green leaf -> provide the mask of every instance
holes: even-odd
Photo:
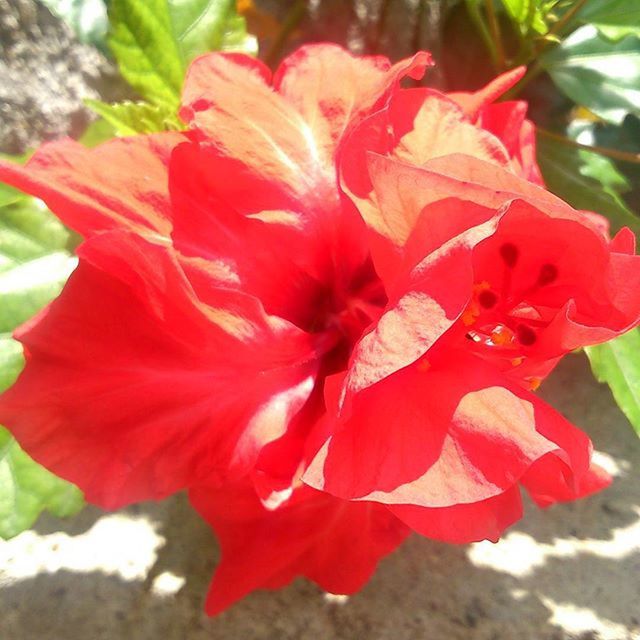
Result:
[[[550,50],[540,58],[539,62],[547,71],[560,91],[576,103],[587,108],[600,117],[615,124],[620,124],[629,112],[640,116],[640,38],[629,36],[618,42],[612,42],[601,36],[593,25],[587,25],[578,29],[558,46]]]
[[[208,51],[217,50],[238,50],[255,54],[257,50],[256,39],[247,35],[245,20],[236,13],[236,0],[167,0],[174,37],[180,50],[185,68],[197,56]]]
[[[47,6],[52,13],[67,23],[73,30],[81,41],[100,46],[104,46],[108,25],[106,6],[103,0],[41,0],[43,4]]]
[[[66,249],[70,235],[38,199],[26,197],[0,209],[0,393],[13,383],[23,366],[22,346],[10,337],[9,332],[31,316],[58,294],[64,282],[76,264],[76,260]],[[83,501],[81,492],[74,486],[58,478],[33,461],[4,428],[0,427],[0,537],[10,537],[31,526],[41,511],[46,509],[59,516],[71,515],[81,508]]]
[[[599,382],[608,384],[618,405],[625,414],[640,436],[640,329],[636,328],[630,332],[603,344],[585,348],[594,375]]]
[[[110,18],[112,30],[109,42],[124,77],[144,98],[157,105],[165,105],[175,110],[178,106],[183,77],[188,65],[195,56],[210,50],[223,49],[240,49],[255,53],[255,39],[247,35],[245,21],[237,14],[235,0],[112,0],[110,7]]]
[[[93,147],[106,141],[114,137],[116,134],[113,126],[103,118],[101,118],[91,123],[85,130],[81,137],[79,138],[79,142],[88,147]]]
[[[67,517],[73,515],[82,509],[84,502],[83,495],[77,487],[57,477],[36,463],[22,450],[7,430],[0,427],[0,538],[8,539],[31,527],[43,510],[47,510],[57,517]]]
[[[627,187],[626,180],[610,160],[594,152],[577,149],[543,136],[538,136],[538,161],[542,170],[546,184],[551,191],[571,204],[574,208],[595,211],[607,217],[614,232],[624,226],[628,226],[636,233],[640,233],[640,218],[631,212],[620,195]]]
[[[0,183],[0,208],[1,208],[28,198],[29,196],[10,186],[2,183]],[[31,154],[31,152],[27,152],[23,154],[14,156],[6,154],[0,153],[0,159],[21,164],[23,164],[27,161]]]
[[[635,35],[640,36],[640,3],[634,0],[589,0],[577,17],[583,22],[593,24],[606,37],[613,40],[619,40],[629,35]]]
[[[94,111],[100,115],[110,124],[117,135],[125,136],[140,133],[151,133],[169,130],[178,130],[185,127],[178,119],[174,110],[164,106],[141,102],[133,102],[127,101],[115,104],[108,104],[100,101],[86,99],[85,103]]]
[[[121,74],[143,97],[157,104],[165,104],[177,109],[182,82],[184,68],[179,50],[173,36],[166,0],[111,0],[109,11],[111,30],[109,44],[118,62]]]
[[[512,20],[520,27],[521,31],[525,34],[532,30],[540,34],[545,34],[548,29],[545,19],[543,9],[545,2],[542,0],[501,0]]]

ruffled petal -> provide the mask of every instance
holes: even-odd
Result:
[[[577,481],[565,461],[554,453],[550,453],[534,463],[522,478],[522,484],[539,507],[547,507],[558,502],[570,501],[585,497],[603,489],[611,484],[612,479],[607,472],[593,462],[586,473]]]
[[[168,185],[168,165],[172,150],[187,138],[181,133],[166,133],[115,139],[90,149],[74,141],[67,139],[42,145],[25,166],[0,161],[0,180],[43,200],[61,221],[85,237],[105,231],[120,229],[153,236],[168,236],[171,230]]]
[[[170,188],[173,210],[173,244],[181,255],[180,259],[194,286],[202,280],[201,291],[210,287],[217,280],[225,286],[237,288],[260,299],[267,312],[287,319],[300,326],[308,326],[312,323],[318,300],[323,292],[320,282],[313,275],[315,268],[302,223],[298,213],[299,205],[272,183],[263,181],[249,172],[244,165],[193,144],[183,144],[175,149],[171,163]]]
[[[519,488],[515,486],[502,493],[479,502],[453,505],[449,507],[435,508],[418,507],[409,505],[390,505],[389,510],[417,533],[429,538],[456,544],[465,544],[486,539],[496,543],[505,530],[520,519],[524,513]]]
[[[275,589],[286,585],[298,576],[305,576],[330,593],[350,594],[360,589],[370,578],[379,560],[397,547],[409,533],[408,528],[381,505],[343,501],[305,487],[295,490],[288,501],[271,511],[264,508],[249,484],[218,490],[197,487],[190,491],[190,499],[195,507],[216,532],[222,551],[222,560],[217,568],[207,597],[206,610],[210,615],[219,613],[252,591],[261,588]]]
[[[169,251],[130,235],[116,232],[97,236],[80,247],[80,263],[61,295],[40,317],[18,333],[27,353],[27,366],[15,385],[0,398],[0,421],[10,429],[30,455],[56,473],[80,485],[90,501],[111,508],[140,500],[160,498],[204,478],[224,479],[245,474],[253,467],[263,445],[282,436],[294,414],[303,406],[313,387],[318,355],[310,337],[286,322],[266,315],[255,298],[227,289],[212,290],[206,305],[197,299]]]
[[[324,157],[333,157],[341,141],[368,112],[384,105],[402,77],[421,78],[426,68],[432,64],[430,54],[420,51],[412,57],[401,61],[393,66],[385,56],[355,56],[341,47],[331,44],[315,44],[301,47],[283,61],[274,77],[274,87],[303,117],[311,126],[313,135]]]
[[[371,115],[361,123],[347,141],[342,155],[341,170],[342,186],[358,207],[368,225],[391,240],[397,245],[403,244],[409,234],[410,228],[402,228],[402,217],[392,212],[386,217],[396,219],[394,224],[390,221],[381,220],[378,211],[384,209],[384,204],[377,200],[382,197],[380,189],[376,189],[374,172],[378,165],[372,165],[371,154],[375,153],[417,167],[426,165],[435,158],[446,157],[452,154],[464,154],[492,164],[508,168],[511,162],[508,152],[498,138],[471,123],[457,105],[442,94],[428,89],[401,90],[392,95],[386,108]],[[371,204],[379,205],[372,210]]]
[[[590,444],[588,438],[532,394],[507,381],[497,372],[482,362],[459,351],[445,351],[430,362],[426,359],[402,370],[354,396],[348,413],[337,419],[333,434],[325,444],[303,477],[308,484],[342,498],[373,500],[388,504],[400,504],[436,508],[480,502],[499,495],[514,487],[533,463],[548,453],[555,452],[564,460],[576,478],[582,478],[589,468]]]
[[[502,142],[507,150],[509,155],[517,165],[517,173],[522,177],[536,184],[544,187],[544,182],[536,158],[536,144],[535,127],[532,122],[526,119],[527,103],[523,101],[509,101],[489,105],[482,109],[478,117],[478,125],[490,132]]]
[[[204,141],[214,146],[223,154],[243,163],[264,180],[285,185],[294,195],[312,191],[319,182],[324,183],[333,179],[330,159],[322,157],[311,128],[300,113],[270,86],[271,73],[261,62],[251,57],[238,54],[212,53],[199,57],[191,64],[185,80],[180,113],[183,119],[199,132]]]
[[[348,396],[374,384],[420,358],[452,327],[469,302],[474,280],[472,261],[474,247],[494,232],[499,218],[486,210],[478,212],[472,203],[445,200],[425,208],[410,241],[411,245],[406,253],[404,263],[412,268],[395,269],[393,280],[387,283],[390,302],[378,322],[355,346],[350,360],[346,386]],[[463,217],[473,222],[477,214],[481,224],[470,228],[464,224]],[[414,254],[420,255],[424,250],[427,255],[413,266]]]
[[[421,53],[394,66],[382,58],[357,58],[333,45],[311,45],[303,48],[284,61],[277,73],[272,88],[270,73],[261,63],[247,56],[215,53],[203,56],[193,63],[186,78],[181,114],[197,131],[204,145],[215,148],[218,154],[244,167],[241,172],[253,175],[254,189],[245,190],[237,205],[252,201],[245,213],[262,216],[263,212],[284,211],[299,227],[295,246],[306,264],[302,266],[319,280],[342,279],[338,286],[347,286],[350,279],[366,260],[368,251],[362,221],[350,203],[341,199],[337,187],[335,157],[341,140],[366,113],[384,103],[403,75],[419,77],[430,62],[429,54]],[[234,177],[231,181],[219,180],[216,191],[226,198],[235,197],[237,181]],[[325,82],[325,75],[339,63],[340,81]],[[343,80],[346,70],[358,76],[358,82]],[[212,170],[219,174],[223,162],[216,160]],[[271,195],[278,194],[275,207]],[[245,187],[248,181],[244,175],[241,181]]]

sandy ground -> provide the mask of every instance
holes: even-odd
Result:
[[[413,537],[401,549],[382,562],[374,579],[361,593],[348,599],[328,598],[314,585],[301,579],[279,592],[258,592],[216,619],[208,619],[202,612],[203,597],[218,554],[213,537],[180,496],[160,504],[146,504],[111,515],[90,507],[68,523],[42,517],[35,530],[0,544],[0,640],[149,640],[153,639],[296,640],[445,640],[640,640],[640,442],[610,399],[608,390],[592,380],[582,356],[570,356],[544,387],[543,395],[591,434],[603,459],[618,475],[612,488],[600,495],[576,504],[558,506],[544,512],[529,507],[526,517],[497,545],[484,543],[458,548]]]

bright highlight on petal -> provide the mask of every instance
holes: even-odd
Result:
[[[624,229],[612,240],[598,215],[577,211],[544,189],[536,162],[534,129],[522,101],[498,101],[523,76],[521,69],[502,75],[479,92],[447,94],[432,88],[403,88],[403,78],[420,79],[432,63],[426,51],[392,65],[385,57],[357,57],[334,45],[307,45],[288,57],[274,73],[256,59],[236,53],[210,53],[195,60],[187,75],[180,113],[189,131],[118,139],[89,150],[67,140],[44,145],[24,168],[0,162],[0,179],[43,199],[59,218],[83,236],[78,265],[59,298],[17,332],[28,362],[16,384],[0,397],[0,419],[35,460],[80,486],[89,500],[108,508],[188,490],[192,504],[215,530],[223,553],[207,598],[207,612],[216,614],[257,588],[275,589],[303,575],[340,597],[356,592],[368,581],[380,559],[394,550],[411,532],[456,544],[497,539],[522,516],[522,488],[541,507],[586,496],[607,486],[611,477],[592,460],[589,438],[533,393],[561,358],[576,348],[603,342],[638,325],[640,318],[640,265],[632,232]],[[167,596],[182,588],[181,578],[163,573],[153,586]],[[543,553],[562,555],[555,546]]]

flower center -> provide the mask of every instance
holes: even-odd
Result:
[[[353,347],[368,327],[379,319],[387,302],[387,297],[382,283],[370,264],[343,286],[337,286],[325,294],[318,308],[313,331],[334,334],[335,346],[326,358],[332,363],[330,369],[337,371],[345,367]]]
[[[501,281],[496,283],[484,281],[475,284],[472,300],[462,316],[462,322],[468,329],[465,337],[472,341],[485,355],[489,355],[508,358],[518,364],[522,361],[518,356],[526,356],[528,350],[537,343],[539,330],[548,324],[534,304],[529,301],[532,295],[556,281],[558,277],[558,267],[550,263],[543,263],[533,275],[531,286],[519,287],[513,275],[521,259],[520,249],[514,243],[504,243],[499,248],[499,257],[503,265]],[[519,273],[519,282],[523,279],[523,273]]]

